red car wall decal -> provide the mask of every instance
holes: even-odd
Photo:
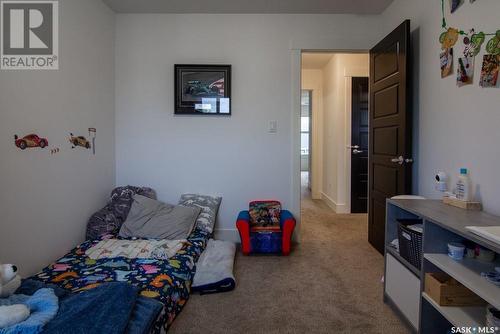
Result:
[[[24,150],[27,148],[33,148],[37,147],[44,148],[48,146],[48,140],[45,138],[40,137],[36,134],[29,134],[20,139],[18,135],[14,136],[15,141],[15,145],[22,150]]]

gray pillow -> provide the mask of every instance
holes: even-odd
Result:
[[[201,210],[197,207],[176,206],[155,200],[136,194],[133,198],[131,209],[126,220],[121,227],[119,234],[122,237],[131,237],[178,240],[187,238],[193,229],[197,218]]]

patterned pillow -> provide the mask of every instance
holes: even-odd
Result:
[[[140,195],[156,200],[156,194],[153,189],[144,187],[144,188],[132,186],[126,186],[122,187],[118,187],[113,190],[111,194],[109,206],[110,204],[111,209],[117,218],[125,221],[127,217],[131,207],[133,200],[134,195],[136,194]]]
[[[108,204],[103,208],[91,216],[87,224],[86,239],[89,240],[93,240],[107,234],[117,234],[122,224],[126,219],[131,207],[133,197],[136,193],[156,200],[156,194],[154,190],[150,188],[145,188],[129,186],[115,188],[112,192]]]
[[[268,200],[266,201],[254,201],[250,202],[249,206],[250,222],[253,230],[280,230],[280,222],[281,202],[272,200]]]
[[[191,194],[183,194],[180,199],[178,204],[185,206],[195,206],[201,208],[201,212],[198,217],[195,224],[195,228],[206,232],[211,234],[213,232],[218,210],[220,206],[222,198],[220,197],[216,197],[203,195]]]

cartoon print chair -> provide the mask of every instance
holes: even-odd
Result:
[[[236,224],[240,235],[243,254],[248,255],[254,253],[280,253],[283,255],[289,255],[291,247],[291,240],[296,223],[292,214],[286,210],[281,210],[281,202],[273,200],[268,200],[264,201],[254,201],[250,202],[248,211],[240,211]]]

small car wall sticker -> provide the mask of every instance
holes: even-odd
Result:
[[[14,136],[15,141],[15,145],[22,150],[24,150],[27,148],[33,148],[37,147],[44,148],[48,146],[48,141],[46,138],[42,138],[35,134],[29,134],[20,139],[18,135]]]
[[[92,148],[91,147],[91,145],[89,141],[83,136],[74,136],[71,132],[70,135],[69,142],[74,146],[71,148],[82,147],[88,149]]]

